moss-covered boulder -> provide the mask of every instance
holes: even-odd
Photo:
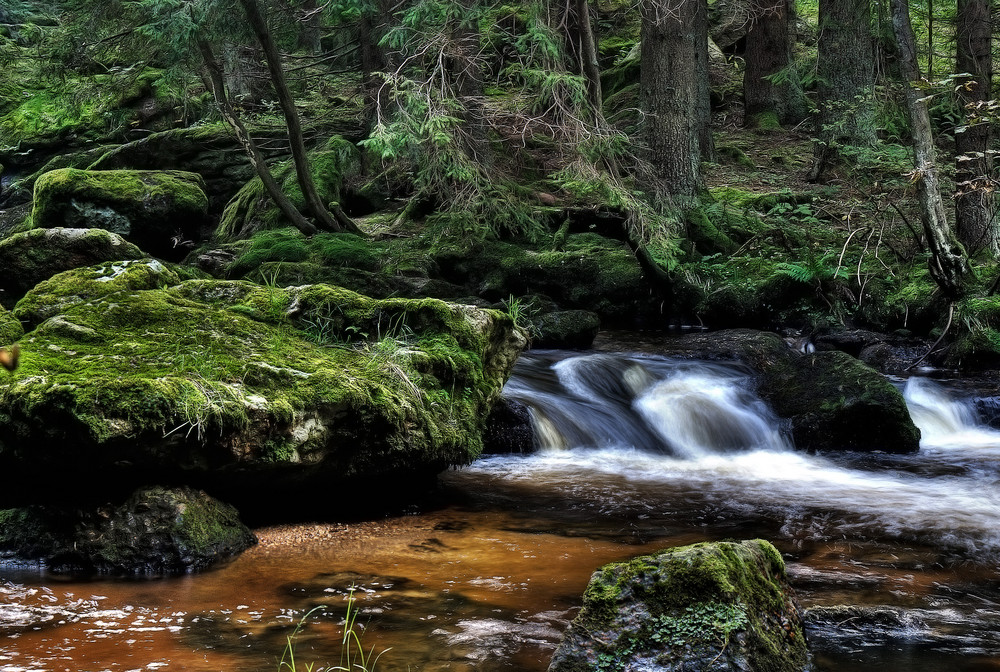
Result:
[[[440,255],[436,260],[444,280],[470,287],[476,295],[490,301],[501,301],[513,296],[537,295],[550,299],[563,309],[584,310],[596,313],[608,324],[629,324],[638,319],[658,314],[661,299],[651,292],[640,265],[626,243],[593,233],[568,234],[562,249],[542,251],[523,245],[497,241],[485,243],[481,249],[472,252],[462,251]]]
[[[847,353],[834,351],[803,354],[772,333],[747,330],[729,330],[680,337],[664,341],[663,348],[673,354],[743,361],[758,373],[758,392],[778,416],[788,420],[796,447],[805,450],[841,450],[909,453],[918,451],[920,434],[912,421],[901,393],[881,374]]]
[[[600,319],[598,315],[590,311],[577,310],[555,311],[529,317],[533,348],[554,348],[585,349],[591,346],[599,331]]]
[[[10,307],[35,285],[63,271],[83,266],[88,266],[105,261],[117,261],[142,258],[146,256],[141,250],[118,235],[101,229],[59,227],[51,229],[35,229],[14,235],[0,241],[0,303]]]
[[[21,367],[0,381],[0,466],[12,481],[28,483],[33,477],[69,490],[99,490],[109,483],[176,482],[201,485],[235,504],[260,502],[256,486],[273,493],[314,488],[325,493],[339,484],[382,482],[436,473],[449,465],[467,463],[480,454],[483,424],[526,339],[507,314],[432,300],[374,300],[331,285],[309,285],[284,289],[238,281],[190,280],[169,288],[145,288],[125,281],[89,282],[86,302],[67,301],[80,277],[70,274],[57,277],[22,300],[21,312],[44,318],[46,301],[60,309],[21,339]]]
[[[800,614],[789,588],[782,557],[770,543],[760,540],[704,543],[666,550],[626,562],[609,564],[594,573],[585,592],[583,607],[565,635],[548,668],[549,672],[602,672],[614,670],[732,672],[754,670],[773,672],[797,672],[807,669],[809,663]]]
[[[180,573],[203,569],[219,561],[235,555],[256,543],[256,536],[240,521],[236,509],[191,488],[144,487],[136,491],[123,504],[84,508],[65,506],[37,506],[0,510],[0,556],[8,560],[41,562],[51,572],[95,572],[121,574],[151,574]]]
[[[198,174],[181,171],[155,171],[121,170],[96,171],[68,168],[50,171],[39,178],[34,187],[32,222],[35,227],[48,228],[64,226],[106,229],[120,235],[149,253],[160,257],[180,260],[188,251],[183,242],[198,239],[208,206],[202,178]]]

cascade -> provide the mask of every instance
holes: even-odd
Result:
[[[689,458],[713,454],[760,450],[783,450],[789,447],[780,430],[780,422],[762,401],[748,389],[751,373],[736,365],[619,354],[587,354],[558,359],[552,353],[527,355],[519,362],[515,373],[504,394],[525,404],[531,409],[542,449],[578,448],[631,448]]]

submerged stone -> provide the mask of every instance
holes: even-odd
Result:
[[[60,272],[105,261],[118,261],[142,258],[146,256],[140,249],[117,234],[94,228],[68,228],[59,227],[50,229],[36,229],[16,234],[0,241],[0,303],[11,306],[37,284]]]
[[[256,536],[240,521],[236,509],[191,488],[144,487],[136,491],[121,506],[106,505],[90,509],[64,506],[34,506],[0,511],[0,558],[40,562],[51,572],[94,572],[120,574],[151,574],[180,573],[204,569],[217,562],[235,555],[256,543]]]
[[[46,228],[69,226],[84,228],[101,228],[118,234],[152,255],[178,260],[189,252],[185,242],[197,239],[208,208],[208,199],[204,192],[204,182],[198,174],[181,171],[109,170],[98,171],[63,168],[44,173],[34,184],[32,222],[35,227]]]
[[[26,484],[40,478],[70,494],[152,482],[181,482],[205,487],[236,504],[262,504],[257,487],[272,493],[327,493],[340,485],[414,480],[479,456],[484,423],[526,339],[505,314],[432,300],[375,300],[326,284],[277,289],[238,281],[190,280],[169,288],[149,287],[169,276],[142,271],[103,283],[98,278],[82,284],[83,301],[69,301],[58,277],[22,302],[23,315],[46,318],[21,340],[21,367],[0,381],[0,466],[14,484],[2,498],[19,504],[34,493]],[[277,498],[267,506],[294,509],[298,500]]]
[[[549,666],[549,672],[601,672],[615,670],[662,672],[693,670],[709,672],[766,670],[770,672],[795,672],[807,669],[808,659],[801,617],[787,581],[783,559],[775,548],[763,539],[738,542],[703,543],[669,549],[625,562],[606,565],[591,577],[580,613],[571,624]]]

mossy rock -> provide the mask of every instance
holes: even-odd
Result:
[[[624,242],[610,239],[594,233],[569,234],[562,249],[540,251],[518,244],[495,241],[486,243],[479,250],[439,254],[436,260],[444,279],[457,284],[464,284],[481,297],[489,301],[503,301],[511,296],[542,295],[554,301],[561,309],[583,310],[595,313],[607,324],[630,323],[638,317],[657,315],[659,308],[659,299],[646,290],[648,285],[638,261]]]
[[[533,347],[544,348],[585,349],[591,346],[599,331],[600,319],[594,312],[580,310],[549,312],[529,318]]]
[[[95,171],[67,168],[46,172],[35,182],[32,220],[34,227],[47,228],[66,226],[106,229],[120,235],[154,256],[178,260],[188,252],[177,244],[182,240],[197,240],[209,204],[200,175],[181,171],[145,171],[125,170]]]
[[[236,509],[192,488],[143,487],[136,491],[123,504],[86,508],[63,506],[37,506],[0,510],[0,556],[9,560],[42,562],[48,571],[56,573],[167,574],[201,570],[239,553],[256,543],[256,537],[240,520]]]
[[[152,474],[223,491],[228,502],[254,501],[253,486],[300,491],[306,483],[325,492],[335,485],[434,473],[448,466],[468,463],[480,454],[482,426],[526,340],[523,333],[502,313],[431,300],[375,300],[335,286],[309,285],[284,289],[237,281],[189,280],[173,287],[143,289],[120,274],[121,288],[77,303],[66,299],[80,280],[79,273],[55,277],[33,300],[32,315],[44,316],[46,299],[61,310],[21,339],[21,368],[0,381],[0,464],[11,479],[28,484],[38,477],[69,490],[100,489],[109,482],[142,483]]]
[[[222,242],[248,238],[261,231],[285,227],[291,224],[267,195],[260,177],[254,177],[238,192],[226,206],[214,236]],[[353,144],[339,136],[333,136],[319,149],[309,153],[310,173],[321,201],[325,204],[341,202],[341,191],[346,178],[360,171],[360,152]],[[298,211],[304,211],[306,204],[293,164],[288,160],[273,170],[276,181]]]
[[[86,228],[59,228],[35,229],[13,235],[0,241],[0,303],[11,306],[34,286],[60,272],[105,261],[116,261],[140,259],[146,256],[140,249],[117,234],[102,229]]]
[[[39,283],[14,306],[13,314],[32,329],[47,319],[58,316],[75,304],[88,302],[116,292],[128,292],[152,289],[175,285],[181,283],[181,275],[190,275],[193,271],[189,269],[179,269],[154,259],[146,259],[115,261],[69,270]]]
[[[724,331],[684,336],[662,342],[664,350],[672,354],[742,361],[758,374],[758,392],[779,417],[788,421],[796,448],[813,451],[879,451],[891,453],[912,453],[919,449],[920,432],[913,423],[901,393],[881,374],[847,353],[834,351],[803,354],[788,346],[777,334],[749,330],[736,329]]]
[[[583,608],[571,624],[549,666],[549,672],[607,672],[626,670],[733,672],[748,670],[767,670],[771,672],[797,672],[808,669],[809,662],[800,614],[787,581],[784,563],[778,551],[765,540],[703,543],[668,550],[600,568],[591,578],[584,595]]]
[[[5,346],[15,342],[23,336],[24,332],[23,326],[19,320],[9,311],[0,305],[0,346]]]
[[[950,368],[971,369],[993,369],[1000,368],[1000,297],[990,296],[963,300],[957,307],[957,313],[959,328],[957,336],[949,348],[944,364]]]

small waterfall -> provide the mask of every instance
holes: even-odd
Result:
[[[920,430],[922,444],[934,444],[949,443],[956,440],[968,443],[969,435],[984,431],[977,415],[971,404],[953,399],[942,386],[926,378],[909,378],[903,388],[903,397],[914,423]]]
[[[543,449],[587,448],[606,449],[625,448],[686,458],[753,450],[783,450],[788,446],[779,429],[779,421],[760,399],[747,389],[751,373],[734,365],[626,355],[592,354],[560,358],[556,352],[523,356],[504,394],[530,407]]]

